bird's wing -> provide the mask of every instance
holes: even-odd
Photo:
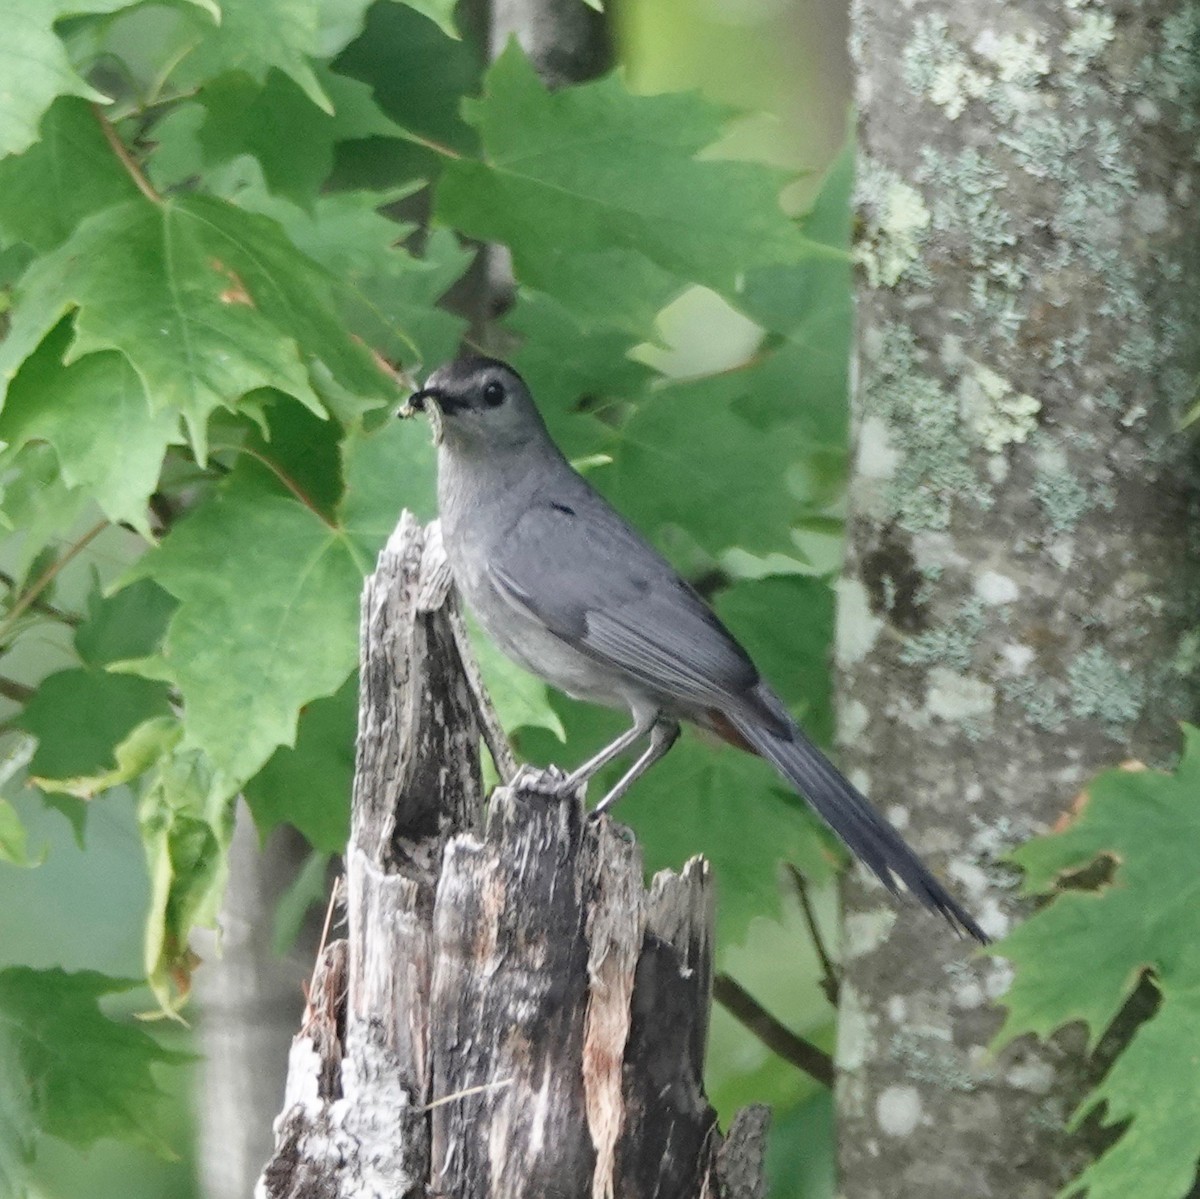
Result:
[[[785,718],[762,700],[759,673],[746,653],[699,596],[652,547],[591,489],[562,502],[539,499],[527,508],[489,560],[488,569],[494,588],[505,600],[529,614],[566,643],[603,664],[633,676],[647,688],[680,701],[689,708],[737,711],[774,727]]]

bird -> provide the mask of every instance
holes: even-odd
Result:
[[[443,544],[455,584],[485,632],[507,656],[557,689],[582,700],[629,711],[631,727],[576,769],[550,784],[560,794],[574,794],[607,765],[645,741],[645,748],[592,812],[607,812],[675,743],[685,720],[770,763],[858,858],[895,895],[902,885],[923,905],[983,944],[989,939],[973,917],[930,872],[898,832],[805,734],[740,644],[693,587],[568,461],[552,438],[525,382],[515,368],[495,358],[467,353],[433,371],[400,410],[403,416],[425,411],[433,421],[437,455],[437,494]]]

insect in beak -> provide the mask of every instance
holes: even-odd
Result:
[[[434,446],[440,446],[443,436],[443,414],[441,405],[442,395],[436,388],[424,388],[413,393],[398,411],[397,415],[403,419],[411,418],[418,413],[428,413],[433,432]]]
[[[429,400],[437,401],[439,394],[436,389],[425,388],[416,391],[411,394],[403,406],[399,409],[398,416],[404,419],[410,418],[417,413],[427,411]]]

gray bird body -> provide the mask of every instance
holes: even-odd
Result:
[[[600,806],[608,806],[672,746],[681,720],[713,730],[734,745],[765,757],[803,794],[832,828],[892,891],[900,879],[924,903],[982,941],[987,939],[974,921],[932,877],[899,835],[807,739],[738,643],[700,597],[568,462],[553,443],[521,378],[506,365],[490,359],[464,359],[436,370],[412,402],[417,407],[432,399],[438,410],[438,494],[443,540],[455,582],[489,637],[518,663],[571,696],[630,711],[634,727],[568,778],[568,784],[585,782],[594,772],[647,735],[651,745]]]

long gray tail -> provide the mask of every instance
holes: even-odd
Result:
[[[854,854],[895,894],[899,892],[898,879],[930,910],[941,914],[952,924],[985,945],[990,940],[977,923],[930,873],[895,828],[872,808],[865,798],[796,727],[789,737],[780,736],[745,717],[728,716],[740,734],[797,789]]]

